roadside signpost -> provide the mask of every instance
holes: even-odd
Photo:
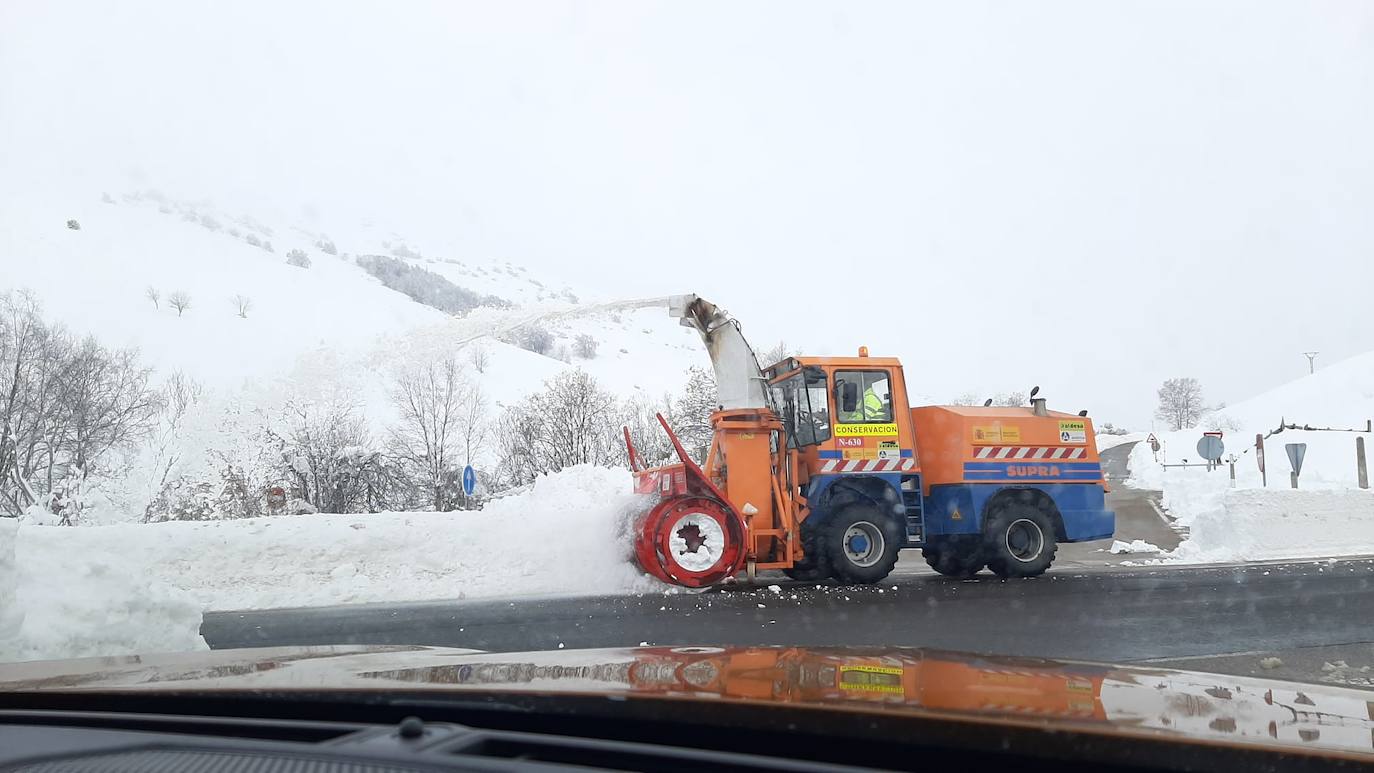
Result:
[[[1256,433],[1256,456],[1257,462],[1262,479],[1262,486],[1267,487],[1267,476],[1265,468],[1265,461],[1264,438],[1262,434]]]
[[[467,465],[464,469],[462,478],[463,490],[466,496],[471,497],[475,491],[477,483],[477,477],[474,469],[471,465]]]
[[[1306,451],[1307,443],[1291,443],[1285,445],[1285,449],[1293,469],[1290,476],[1291,488],[1298,489],[1298,481]]]
[[[1197,453],[1209,462],[1208,470],[1213,469],[1220,461],[1225,450],[1220,432],[1209,432],[1204,434],[1197,444]]]
[[[1369,485],[1365,446],[1365,442],[1363,437],[1356,437],[1357,472],[1358,484],[1361,489],[1368,489]]]

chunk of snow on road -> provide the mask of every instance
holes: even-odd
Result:
[[[1140,539],[1136,539],[1128,543],[1118,540],[1113,541],[1109,551],[1114,554],[1147,553],[1157,553],[1161,552],[1160,548],[1153,544]]]
[[[1268,657],[1262,658],[1259,662],[1260,667],[1267,670],[1270,670],[1278,668],[1282,666],[1283,662],[1279,657]]]
[[[579,593],[629,593],[655,589],[660,585],[633,566],[626,521],[637,506],[628,471],[582,466],[540,478],[527,492],[491,502],[483,511],[285,516],[224,521],[110,525],[85,528],[23,526],[17,530],[18,605],[27,612],[18,655],[0,652],[0,660],[106,655],[204,647],[198,633],[202,610],[257,609],[371,602]]]

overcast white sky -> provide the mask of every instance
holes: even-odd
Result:
[[[858,345],[905,358],[913,391],[940,400],[970,390],[1044,388],[1053,406],[1141,427],[1163,377],[1197,375],[1213,400],[1237,401],[1306,371],[1302,350],[1318,349],[1323,363],[1374,348],[1374,5],[1362,2],[750,3],[163,2],[72,3],[0,1],[0,175],[24,167],[118,191],[145,186],[254,207],[392,223],[430,256],[499,257],[564,276],[574,269],[598,278],[607,297],[696,291],[734,310],[758,345],[783,337],[813,353],[846,353]]]

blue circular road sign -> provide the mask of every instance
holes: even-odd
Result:
[[[1197,453],[1205,459],[1215,462],[1220,460],[1224,452],[1224,444],[1221,438],[1213,435],[1205,435],[1198,441],[1197,448]]]

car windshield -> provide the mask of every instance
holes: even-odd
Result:
[[[32,663],[268,647],[429,646],[502,653],[724,645],[907,648],[1098,664],[1374,689],[1374,501],[1367,467],[1374,436],[1374,4],[1362,2],[1029,3],[601,0],[244,2],[0,0],[0,694]],[[791,674],[827,674],[827,696],[918,705],[941,691],[904,670],[929,661],[905,651],[898,665],[779,657]],[[1197,733],[1308,743],[1259,707],[1228,725],[1192,687],[1162,703],[1194,706]],[[1150,716],[1138,685],[1157,681],[1120,676],[1083,688],[1089,716]],[[1008,665],[1026,695],[1079,695],[1063,681],[1040,683]],[[634,674],[694,675],[677,653]],[[1038,717],[1054,712],[1001,697],[972,702]]]

